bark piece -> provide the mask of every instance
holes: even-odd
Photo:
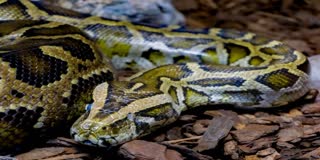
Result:
[[[56,160],[72,158],[76,159],[77,158],[81,158],[88,157],[88,154],[82,153],[78,153],[78,150],[74,149],[76,148],[66,147],[48,147],[46,148],[41,148],[35,149],[29,152],[18,155],[15,157],[18,159],[26,160],[31,159],[56,159]]]
[[[197,116],[193,115],[183,115],[180,117],[179,118],[180,121],[192,122],[196,120]]]
[[[232,120],[230,117],[222,116],[221,117],[217,117],[213,118],[207,130],[199,141],[199,144],[194,148],[195,150],[200,152],[206,150],[212,149],[215,148],[219,141],[223,138],[227,136],[232,127],[234,122]]]
[[[174,127],[168,131],[167,132],[167,136],[166,136],[168,140],[172,140],[181,139],[183,138],[181,132],[181,128],[179,127]]]
[[[250,142],[259,138],[263,136],[267,135],[276,131],[279,129],[279,126],[275,125],[265,125],[253,124],[249,124],[244,128],[239,130],[233,131],[231,132],[236,139],[241,143],[250,143]]]
[[[72,139],[63,137],[57,137],[56,139],[52,139],[47,141],[46,143],[51,145],[55,145],[67,147],[71,147],[73,146],[80,145],[79,143]]]
[[[165,140],[166,139],[166,135],[163,133],[164,134],[157,135],[157,136],[153,138],[153,141],[157,142],[161,142]]]
[[[300,149],[283,149],[280,151],[281,159],[286,160],[296,159],[303,154],[304,151]]]
[[[278,134],[279,141],[283,142],[296,141],[301,138],[304,134],[303,129],[302,127],[293,127],[289,128],[281,129]]]
[[[198,135],[200,135],[207,131],[209,125],[211,121],[212,120],[208,120],[204,119],[206,120],[198,120],[194,123],[193,128],[193,132],[197,134]]]
[[[276,142],[276,137],[272,136],[268,137],[266,137],[255,140],[253,142],[246,144],[243,145],[239,145],[240,150],[241,150],[246,153],[255,153],[259,150],[267,148],[272,146],[272,144]]]
[[[278,149],[279,148],[285,148],[290,149],[296,147],[294,145],[286,142],[282,142],[281,141],[277,142]]]
[[[176,145],[168,143],[161,143],[166,146],[170,149],[172,149],[178,151],[186,157],[188,157],[188,159],[197,160],[213,160],[213,158],[209,156],[201,154],[193,150],[186,147],[180,145]]]
[[[320,159],[320,147],[318,148],[316,148],[316,149],[305,154],[300,157],[302,159]]]
[[[303,113],[308,113],[306,114],[315,113],[320,113],[320,102],[316,103],[314,103],[305,105],[302,109],[301,109]]]
[[[306,41],[300,40],[293,40],[289,39],[291,40],[286,40],[282,41],[286,44],[287,44],[293,48],[299,50],[299,51],[308,52],[312,52],[312,49],[309,47],[312,47],[305,42]]]
[[[257,152],[256,156],[257,155],[261,157],[265,157],[270,155],[274,153],[275,152],[277,151],[273,148],[268,148]]]
[[[320,146],[320,140],[314,140],[316,141],[312,141],[311,145],[314,146]]]
[[[203,114],[208,115],[213,117],[218,116],[223,116],[230,117],[231,119],[234,123],[233,127],[237,129],[243,128],[245,126],[244,122],[240,119],[238,114],[236,112],[227,110],[215,110],[211,111],[205,111],[205,113]]]
[[[260,158],[256,155],[247,155],[246,157],[245,155],[245,160],[260,160]]]
[[[320,132],[320,124],[316,125],[310,126],[304,126],[303,129],[303,133],[304,133],[303,137],[310,137],[310,135],[313,136],[311,135],[315,135],[315,134]]]
[[[136,140],[129,142],[122,145],[117,153],[127,159],[142,160],[152,159],[159,160],[183,160],[183,158],[181,154],[180,153],[173,150],[167,149],[167,147],[159,144],[145,141],[141,140]]]
[[[271,154],[267,156],[260,159],[261,160],[274,160],[280,158],[281,156],[278,152],[274,150],[275,151]]]
[[[238,151],[239,149],[236,141],[232,140],[233,141],[229,141],[224,144],[224,155],[231,156],[231,159],[239,159],[239,155]]]

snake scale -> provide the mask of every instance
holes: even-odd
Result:
[[[21,0],[0,0],[0,106],[0,148],[7,148],[21,143],[31,135],[44,132],[62,125],[66,125],[82,115],[71,127],[71,135],[75,140],[88,145],[106,147],[111,147],[142,136],[173,122],[177,119],[182,111],[204,105],[229,104],[242,108],[266,108],[282,106],[297,100],[308,92],[307,58],[302,54],[278,41],[272,40],[250,33],[224,29],[214,28],[198,31],[191,31],[178,26],[162,27],[155,27],[121,21],[110,20],[78,13],[44,4],[37,1]],[[128,70],[141,71],[127,79],[119,81],[114,71]]]

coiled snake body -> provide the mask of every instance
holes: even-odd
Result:
[[[275,107],[282,106],[296,100],[306,94],[309,89],[307,84],[308,76],[305,70],[308,61],[304,55],[280,42],[264,38],[250,33],[214,28],[198,32],[184,30],[178,27],[158,28],[120,21],[113,21],[81,14],[40,3],[36,1],[20,0],[1,0],[0,5],[0,32],[1,36],[0,45],[0,148],[5,148],[22,142],[29,134],[56,127],[73,120],[84,113],[72,126],[71,133],[75,140],[90,145],[107,147],[117,145],[138,137],[148,134],[152,131],[176,120],[182,111],[202,105],[229,104],[244,108]],[[146,70],[138,73],[124,81],[118,81],[113,74],[109,60],[116,69]]]

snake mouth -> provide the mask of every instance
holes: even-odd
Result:
[[[71,135],[75,141],[79,142],[79,143],[87,145],[92,146],[98,147],[99,145],[99,140],[96,135],[90,132],[85,132],[81,133],[73,132]]]
[[[101,137],[100,139],[99,137],[98,144],[99,146],[110,149],[111,148],[117,146],[119,144],[117,140],[115,138],[111,137],[105,138],[107,137]]]
[[[114,138],[110,136],[104,137],[99,137],[94,134],[95,133],[89,132],[81,132],[83,133],[76,132],[72,132],[71,135],[75,141],[85,145],[96,147],[101,147],[109,149],[117,145],[114,144],[118,144],[117,140]]]
[[[79,142],[85,145],[91,146],[98,147],[98,144],[95,144],[93,143],[89,140],[85,140],[81,142]]]

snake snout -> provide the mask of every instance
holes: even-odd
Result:
[[[86,121],[81,124],[81,128],[84,130],[88,130],[95,131],[99,129],[99,127],[98,123],[91,121]]]
[[[75,140],[76,141],[86,145],[94,146],[98,146],[98,142],[99,136],[97,136],[96,131],[102,126],[98,125],[100,124],[93,121],[89,120],[80,121],[85,117],[82,117],[78,119],[78,120],[73,126],[71,129],[71,135]]]

